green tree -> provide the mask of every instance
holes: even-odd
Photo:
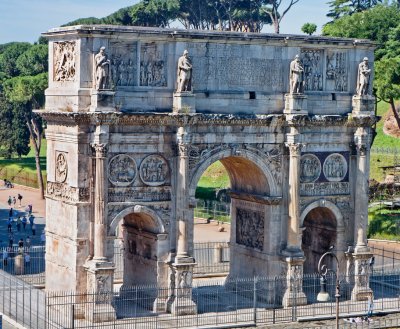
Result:
[[[378,4],[382,2],[382,0],[333,0],[328,3],[331,9],[326,16],[335,20],[346,15],[351,15],[357,12],[361,12],[369,9]]]
[[[396,27],[400,20],[400,10],[394,5],[386,5],[380,4],[368,10],[340,18],[331,23],[327,24],[323,27],[322,34],[325,35],[341,37],[369,39],[377,42],[376,60],[382,57],[384,53],[380,50],[385,47],[385,44],[388,40],[391,29]]]
[[[47,72],[48,68],[48,46],[41,44],[37,44],[32,46],[19,56],[16,61],[16,66],[20,74],[24,76],[31,76],[36,75],[43,72]]]
[[[129,13],[132,20],[132,25],[145,26],[165,27],[169,26],[171,20],[175,19],[179,9],[179,4],[178,0],[143,0],[132,7]]]
[[[301,28],[302,32],[307,33],[305,34],[311,35],[316,32],[317,28],[317,25],[313,23],[305,23]]]
[[[19,56],[31,47],[31,44],[27,43],[14,42],[10,43],[4,45],[4,46],[0,52],[0,75],[1,79],[0,82],[5,79],[13,77],[19,75],[20,73],[16,64],[16,62]]]
[[[48,83],[47,73],[41,73],[35,76],[24,76],[16,77],[6,80],[3,85],[4,94],[7,100],[15,106],[19,107],[21,115],[25,118],[25,122],[29,130],[32,145],[33,145],[35,153],[35,159],[39,185],[42,197],[44,199],[44,185],[40,162],[40,153],[43,130],[41,118],[33,112],[33,109],[39,109],[44,103],[44,91]]]

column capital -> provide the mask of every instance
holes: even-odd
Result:
[[[285,146],[289,149],[290,155],[291,156],[299,156],[301,155],[301,151],[305,144],[299,143],[285,143]]]
[[[356,147],[358,155],[362,156],[366,156],[368,152],[369,148],[368,145],[363,143],[364,144],[359,143],[361,144],[356,144]]]
[[[184,157],[188,157],[189,156],[189,152],[190,144],[184,143],[178,143],[178,156]]]
[[[92,143],[91,145],[94,150],[95,150],[95,154],[96,158],[106,158],[107,156],[108,151],[108,147],[107,143]]]

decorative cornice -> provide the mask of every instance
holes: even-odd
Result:
[[[215,114],[205,114],[197,113],[192,115],[165,113],[133,113],[111,112],[68,112],[39,110],[41,111],[34,111],[49,123],[54,123],[64,125],[125,125],[176,126],[211,125],[230,126],[260,126],[273,127],[296,126],[300,127],[311,126],[333,126],[356,127],[370,127],[374,125],[379,118],[373,115],[353,116],[351,114],[345,115],[315,115],[311,116],[303,115],[292,115],[288,120],[284,114],[257,115]]]
[[[263,196],[232,191],[230,193],[230,197],[234,199],[244,200],[247,201],[260,203],[270,205],[277,205],[281,203],[282,199],[282,197],[277,197]]]
[[[56,199],[69,202],[89,202],[89,188],[75,187],[69,186],[68,184],[64,183],[53,182],[47,181],[46,196],[48,198]]]

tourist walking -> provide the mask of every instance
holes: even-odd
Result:
[[[16,202],[16,198],[17,197],[13,196],[13,200],[12,201],[15,208]]]
[[[12,228],[13,218],[11,217],[10,216],[7,222],[8,232],[10,233],[12,232]]]
[[[10,195],[7,202],[9,206],[10,207],[11,207],[12,201],[12,199]]]
[[[26,229],[27,219],[25,215],[24,215],[22,219],[22,225],[25,232]]]
[[[19,193],[18,192],[18,197],[17,197],[19,201],[19,205],[21,208],[22,204],[22,198],[23,198],[21,194]]]
[[[25,239],[25,244],[28,249],[31,247],[31,241],[30,236],[27,236],[26,241]]]
[[[16,225],[17,227],[17,231],[20,232],[21,228],[22,220],[21,222],[21,217],[18,217]]]
[[[9,211],[9,217],[13,217],[13,208],[10,208]]]
[[[34,223],[34,219],[36,218],[32,215],[29,216],[29,221],[31,226],[31,228]]]
[[[36,225],[34,222],[31,227],[33,237],[34,236],[36,235]]]
[[[2,257],[4,267],[6,267],[8,264],[8,253],[6,248],[3,248]]]

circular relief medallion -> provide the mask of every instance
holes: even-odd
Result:
[[[56,157],[56,182],[60,182],[62,183],[66,181],[68,170],[67,160],[65,154],[63,153],[58,153]]]
[[[320,161],[317,156],[316,156],[312,154],[306,154],[301,157],[300,164],[301,171],[300,174],[300,181],[304,183],[308,183],[316,181],[319,177],[321,172],[321,165]]]
[[[140,177],[144,183],[150,186],[158,186],[164,184],[167,178],[169,171],[168,165],[166,160],[162,156],[158,155],[149,155],[143,160],[140,166]]]
[[[110,182],[117,186],[127,186],[131,184],[134,180],[136,176],[137,172],[137,166],[134,160],[129,156],[125,154],[115,155],[110,161],[109,164],[109,178]]]
[[[343,180],[347,173],[348,167],[347,162],[344,156],[340,154],[336,153],[329,155],[325,160],[323,166],[323,171],[326,178],[329,181],[337,182]]]

